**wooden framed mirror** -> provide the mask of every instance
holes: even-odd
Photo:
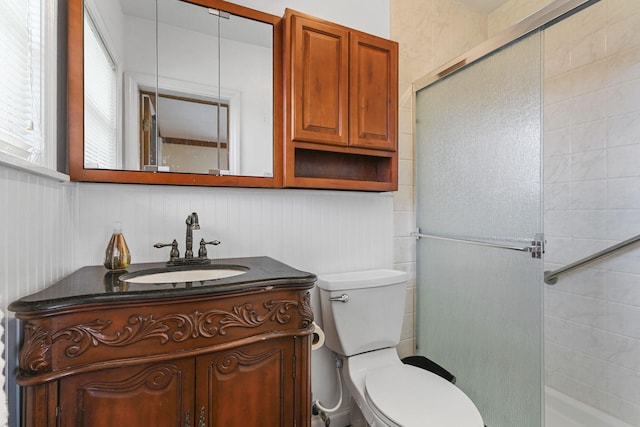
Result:
[[[282,49],[283,23],[279,17],[220,0],[68,0],[68,111],[69,173],[73,181],[219,186],[282,187],[282,146],[283,130]]]

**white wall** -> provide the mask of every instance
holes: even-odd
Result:
[[[333,0],[271,0],[267,1],[261,0],[236,0],[235,3],[278,16],[283,16],[285,8],[289,8],[301,12],[310,14],[320,18],[382,37],[389,38],[389,6],[390,0],[351,0],[347,1]]]
[[[120,221],[134,262],[168,261],[168,249],[155,249],[152,244],[177,239],[182,253],[184,249],[185,219],[193,211],[198,212],[201,229],[194,231],[194,241],[219,239],[222,244],[210,250],[209,256],[222,258],[267,255],[302,269],[316,273],[382,266],[391,267],[392,197],[389,193],[365,193],[312,190],[247,189],[109,184],[71,184],[77,186],[78,210],[78,231],[75,239],[76,265],[94,265],[102,263],[105,249],[115,221]]]

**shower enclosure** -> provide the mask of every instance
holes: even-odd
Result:
[[[521,32],[510,41],[498,40],[500,48],[487,51],[483,45],[416,83],[417,237],[417,351],[440,363],[458,376],[458,385],[475,401],[489,427],[542,426],[547,398],[547,414],[556,412],[549,402],[566,401],[575,415],[561,414],[547,427],[640,426],[640,248],[634,245],[562,276],[554,286],[543,283],[543,270],[556,270],[640,233],[640,77],[640,2],[615,0],[585,1],[555,1],[525,22],[539,21],[535,32]],[[544,241],[544,261],[533,257]]]
[[[416,97],[418,184],[417,206],[419,231],[418,254],[418,352],[444,365],[458,377],[457,385],[476,403],[487,426],[540,427],[542,415],[542,266],[540,240],[542,218],[541,197],[541,36],[536,33],[485,58],[417,93]]]

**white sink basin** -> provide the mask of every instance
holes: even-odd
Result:
[[[248,271],[247,269],[221,268],[210,268],[196,267],[190,269],[166,271],[150,271],[146,274],[143,272],[130,274],[120,278],[120,280],[130,283],[145,284],[180,283],[185,282],[199,282],[227,278],[244,274]]]

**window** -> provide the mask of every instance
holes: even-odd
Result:
[[[57,51],[56,44],[57,22],[57,0],[0,0],[0,61],[0,154],[0,162],[6,165],[65,180],[65,176],[56,172],[56,118]]]
[[[47,8],[41,0],[24,0],[18,1],[0,0],[2,12],[0,16],[0,49],[3,53],[0,60],[1,83],[0,91],[0,151],[10,154],[26,161],[40,165],[45,164],[44,156],[44,122],[43,117],[44,85],[43,78],[45,62],[44,51],[47,47],[46,32],[44,27]]]

